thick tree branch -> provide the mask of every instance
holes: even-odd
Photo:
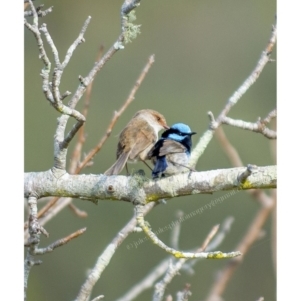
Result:
[[[261,189],[276,188],[277,175],[276,174],[276,166],[267,166],[265,167],[257,167],[244,183],[240,183],[238,179],[241,174],[247,170],[245,167],[198,172],[180,174],[162,179],[157,181],[148,179],[137,175],[129,177],[123,176],[85,175],[71,175],[65,172],[59,178],[55,177],[51,170],[43,172],[35,172],[25,173],[24,186],[24,193],[25,197],[30,197],[33,192],[40,197],[49,196],[56,196],[78,198],[89,200],[96,203],[98,199],[108,199],[126,201],[136,203],[146,203],[165,198],[171,198],[186,195],[208,193],[212,193],[217,191],[234,190]]]

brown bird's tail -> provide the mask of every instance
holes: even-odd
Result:
[[[103,173],[108,176],[113,175],[117,175],[121,172],[125,165],[128,159],[130,152],[126,152],[128,153],[122,153],[117,160],[108,170]]]

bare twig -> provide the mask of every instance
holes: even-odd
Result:
[[[44,10],[41,10],[44,5],[43,4],[36,7],[37,16],[39,17],[43,17],[52,12],[53,8],[53,6],[43,11]],[[25,17],[33,16],[33,11],[25,11],[24,14]],[[28,8],[29,4],[28,2],[24,4],[24,10],[26,10]]]
[[[80,129],[79,131],[78,140],[74,148],[73,154],[72,154],[70,166],[69,171],[70,174],[75,174],[76,168],[78,165],[80,161],[82,150],[83,145],[85,141],[85,137],[84,130],[85,126],[83,125]],[[90,105],[90,101],[93,84],[93,82],[91,82],[88,86],[86,92],[83,111],[82,113],[85,118],[87,117],[88,111]],[[101,45],[98,51],[96,61],[100,60],[103,54],[104,47]]]
[[[82,147],[85,141],[84,134],[84,126],[82,126],[79,131],[79,134],[77,143],[75,146],[73,154],[71,158],[71,164],[69,168],[69,173],[71,174],[75,174],[76,166],[77,166],[80,159]],[[87,116],[89,106],[92,87],[93,82],[91,82],[87,88],[87,91],[85,99],[85,103],[82,115],[86,118]],[[39,218],[45,214],[50,208],[56,204],[59,199],[58,197],[53,197],[38,213],[38,218]],[[71,209],[80,217],[85,217],[87,216],[86,212],[81,211],[75,207],[75,206],[70,203]],[[103,52],[103,47],[101,46],[98,52],[97,59],[99,61],[101,57]]]
[[[56,202],[61,198],[57,197],[53,197],[44,207],[40,209],[37,216],[39,217],[37,218],[41,218],[50,208],[56,204]]]
[[[220,143],[222,147],[230,161],[233,167],[234,166],[239,167],[243,166],[243,162],[241,160],[239,155],[237,151],[229,141],[226,136],[222,127],[220,127],[216,130],[215,134],[217,139]]]
[[[262,122],[266,124],[271,122],[271,120],[275,118],[277,115],[277,110],[275,109],[271,111],[262,121]]]
[[[272,213],[271,228],[271,243],[272,257],[274,270],[276,276],[277,266],[277,202],[276,191],[275,189],[272,193],[272,197],[274,201],[274,209]]]
[[[184,290],[177,293],[177,299],[175,300],[180,301],[188,301],[189,296],[193,295],[192,294],[190,290],[191,285],[190,284],[186,284]]]
[[[185,252],[179,251],[169,247],[166,245],[160,240],[158,238],[152,231],[147,223],[145,223],[144,218],[144,206],[142,205],[136,205],[135,207],[136,213],[136,217],[138,225],[142,228],[146,235],[150,238],[153,243],[164,250],[168,253],[172,255],[176,258],[186,258],[184,259],[193,258],[219,259],[230,258],[236,257],[241,255],[241,252],[237,251],[232,252],[228,253],[223,253],[219,251],[213,252],[199,252],[195,253],[191,252]]]
[[[275,140],[270,140],[270,149],[272,157],[272,159],[274,163],[275,164],[276,164],[277,158],[277,145]],[[276,119],[273,119],[272,126],[271,124],[272,130],[276,131],[277,124]]]
[[[277,192],[278,191],[274,190],[270,193],[272,193],[272,197],[274,201],[274,209],[272,214],[271,223],[271,245],[273,264],[274,270],[276,276],[277,264]],[[276,144],[274,140],[270,140],[270,149],[274,163],[276,163]],[[273,129],[276,130],[276,121],[272,126]]]
[[[66,67],[70,60],[72,56],[74,51],[81,43],[85,42],[84,35],[90,22],[91,18],[91,16],[89,16],[85,22],[78,36],[73,43],[69,48],[67,52],[64,60],[62,63],[62,69],[64,69]]]
[[[40,226],[43,226],[55,216],[64,208],[70,204],[72,200],[72,198],[61,198],[55,197],[51,200],[57,202],[56,206],[52,207],[50,206],[52,205],[50,201],[48,204],[44,207],[46,208],[42,208],[41,214],[38,214],[38,221]],[[24,237],[25,241],[27,241],[29,236],[28,231],[26,231]],[[44,211],[48,210],[46,215],[44,215],[42,211],[46,212]],[[49,205],[49,211],[48,208],[47,208]]]
[[[226,236],[229,232],[234,221],[234,218],[231,216],[229,216],[223,221],[220,229],[218,228],[216,229],[217,226],[213,227],[211,233],[208,237],[212,239],[211,240],[209,243],[209,245],[203,250],[213,250],[220,246],[221,244],[224,240]],[[218,233],[214,233],[217,229]],[[213,236],[213,237],[210,236],[214,235]]]
[[[28,280],[29,274],[31,270],[31,266],[32,267],[36,265],[40,265],[42,263],[40,260],[36,261],[34,261],[33,257],[28,251],[27,254],[26,258],[24,262],[24,299],[25,301],[27,300],[27,296]]]
[[[244,184],[251,174],[253,174],[257,168],[257,166],[255,165],[248,164],[246,170],[239,175],[238,178],[238,182],[242,185]]]
[[[56,205],[50,208],[45,215],[40,217],[39,222],[42,225],[44,225],[60,212],[62,210],[72,202],[72,198],[58,198]]]
[[[84,301],[88,300],[93,288],[96,283],[100,278],[104,270],[109,263],[116,250],[120,245],[126,238],[134,229],[137,223],[137,222],[134,216],[123,228],[112,241],[98,258],[98,259],[94,267],[89,274],[85,282],[82,286],[78,295],[75,301]],[[148,204],[145,209],[145,215],[156,205],[154,204]]]
[[[235,120],[231,118],[224,116],[222,119],[222,123],[225,124],[237,127],[251,131],[259,133],[270,139],[276,139],[278,134],[274,131],[266,127],[266,124],[270,122],[272,118],[276,117],[276,110],[271,111],[266,118],[262,120],[259,118],[257,122],[255,123],[246,122],[242,120]]]
[[[173,263],[171,259],[169,264],[168,269],[163,279],[155,285],[155,289],[153,297],[153,301],[161,301],[165,292],[167,286],[179,272],[180,270],[187,261],[187,258],[182,258],[177,261]],[[201,247],[196,250],[196,252],[203,252],[211,241],[212,239],[215,235],[219,228],[219,225],[215,225],[212,229],[209,234],[208,234]]]
[[[96,144],[95,148],[90,151],[85,158],[77,168],[75,172],[76,174],[80,172],[80,171],[95,155],[95,154],[99,152],[106,141],[110,135],[114,126],[119,118],[129,105],[134,99],[135,94],[140,86],[145,77],[153,63],[154,63],[154,55],[151,55],[146,65],[142,71],[128,97],[122,106],[119,110],[115,112],[113,117],[109,124],[105,134],[101,139],[97,145]]]
[[[220,229],[218,231],[209,243],[209,244],[206,248],[207,252],[208,251],[214,250],[219,247],[224,240],[226,236],[229,232],[234,221],[234,217],[228,216],[223,222]],[[192,261],[188,261],[182,266],[181,270],[182,270],[192,275],[195,273],[193,269],[193,265],[194,267],[200,259],[197,259]],[[215,230],[214,231],[214,227],[211,232],[213,234]],[[202,250],[203,245],[199,250]],[[210,237],[210,233],[209,236],[207,237]]]
[[[38,28],[38,17],[34,6],[31,0],[29,0],[29,4],[31,8],[33,15],[33,23],[32,25],[28,23],[26,19],[24,21],[25,26],[31,31],[32,31],[37,41],[37,43],[39,50],[39,54],[40,52],[39,58],[42,59],[43,62],[45,66],[44,70],[48,76],[51,68],[51,64],[49,58],[48,58],[43,45],[43,41],[42,41],[40,32]],[[48,86],[48,81],[47,84]]]
[[[204,241],[200,249],[197,250],[197,252],[205,251],[207,247],[210,243],[214,236],[215,236],[219,229],[220,225],[215,225],[211,230],[210,232]]]
[[[33,253],[36,244],[38,244],[40,240],[40,227],[37,221],[37,198],[35,197],[29,197],[28,201],[29,213],[29,227],[28,231],[30,236],[29,238],[30,242],[24,263],[24,297],[26,301],[26,298],[28,284],[28,279],[30,271],[32,266],[35,265]]]
[[[77,121],[69,132],[64,138],[64,131],[66,124],[62,121],[66,121],[65,118],[59,119],[58,126],[56,132],[56,136],[55,143],[58,147],[57,146],[58,153],[54,156],[57,158],[61,157],[60,162],[65,162],[65,156],[66,152],[64,151],[68,146],[70,142],[84,123],[86,119],[85,116],[74,110],[75,106],[71,107],[68,103],[68,107],[63,105],[64,111],[62,111],[63,114],[75,117]],[[62,106],[61,98],[60,93],[58,89],[61,79],[61,77],[65,68],[69,62],[75,49],[84,41],[84,34],[90,22],[91,18],[90,15],[85,22],[77,38],[68,50],[64,60],[61,65],[57,59],[55,71],[53,76],[52,89],[53,94],[56,101]],[[63,167],[65,170],[65,163]]]
[[[61,172],[61,170],[65,170],[66,162],[66,152],[65,150],[68,144],[80,127],[85,121],[85,117],[73,108],[66,106],[62,103],[62,97],[59,91],[59,86],[63,70],[66,64],[60,64],[58,52],[49,33],[45,24],[42,25],[40,29],[38,29],[38,15],[31,0],[29,0],[30,5],[33,16],[33,23],[31,26],[25,19],[25,26],[32,31],[37,41],[39,47],[40,57],[42,59],[45,66],[42,71],[41,74],[43,81],[43,91],[47,99],[58,112],[74,117],[77,121],[65,139],[64,134],[65,125],[59,123],[54,140],[55,144],[54,150],[55,148],[54,159],[55,157],[53,172],[55,173]],[[49,81],[49,76],[51,69],[51,64],[45,51],[40,31],[44,32],[47,41],[54,55],[55,67],[51,84]],[[82,28],[81,34],[85,31],[90,19],[89,17]],[[80,41],[77,41],[77,46],[82,39],[80,36]]]
[[[130,301],[134,299],[138,296],[144,291],[152,287],[155,282],[163,275],[165,274],[168,268],[171,258],[173,261],[173,257],[169,256],[161,261],[157,266],[153,268],[151,272],[147,275],[141,281],[137,283],[124,295],[115,301]],[[221,229],[215,237],[210,243],[207,249],[212,250],[219,246],[222,242],[224,240],[225,236],[229,231],[232,222],[232,218],[227,218],[222,224]],[[174,265],[174,269],[177,268],[177,273],[174,275],[178,274],[179,270],[182,269],[191,271],[191,265],[194,265],[199,260],[188,261],[185,259],[180,259],[177,261],[182,263],[175,266]],[[188,268],[185,268],[187,263],[189,266]]]
[[[168,257],[162,261],[155,267],[152,270],[146,277],[137,283],[126,293],[121,297],[116,300],[117,301],[130,301],[134,299],[138,296],[144,291],[152,287],[155,282],[158,279],[165,273],[168,268],[170,260],[170,257]]]
[[[28,229],[30,237],[28,242],[26,244],[27,246],[31,246],[31,251],[33,254],[34,249],[35,249],[34,245],[38,244],[39,242],[41,232],[41,228],[38,222],[37,217],[37,198],[32,196],[28,198],[29,216],[29,225]]]
[[[126,26],[124,26],[124,21],[129,13],[137,6],[138,6],[140,1],[129,0],[125,0],[122,6],[121,13],[121,33],[114,44],[94,66],[86,77],[84,78],[80,76],[80,84],[73,96],[71,100],[69,101],[68,106],[71,109],[75,107],[85,91],[87,87],[94,79],[97,74],[103,67],[110,58],[119,50],[125,48],[122,44],[124,40],[124,36],[126,35]],[[64,130],[68,119],[68,115],[62,115],[59,120],[57,129],[63,130]],[[67,136],[67,140],[65,142],[67,146],[70,139],[72,139],[72,135],[81,127],[79,123],[78,126],[73,128]],[[65,60],[64,64],[68,60]]]
[[[86,231],[86,228],[82,228],[64,238],[58,240],[47,247],[46,248],[36,249],[35,251],[35,255],[40,255],[51,252],[56,248],[62,246],[66,244],[73,239],[76,238],[81,235]]]
[[[248,230],[243,238],[237,247],[243,254],[245,256],[248,251],[250,247],[256,240],[259,234],[269,215],[273,208],[272,203],[268,206],[260,209],[251,224]],[[229,280],[232,276],[234,272],[241,262],[241,257],[237,257],[229,261],[223,270],[219,273],[219,277],[213,285],[206,300],[209,301],[213,300],[217,297],[222,295],[226,287]]]
[[[126,15],[130,13],[130,11],[131,11],[140,5],[141,0],[125,0],[123,4],[121,9],[121,13],[122,15]]]
[[[271,36],[268,43],[266,47],[262,53],[260,58],[256,66],[250,75],[228,100],[224,108],[219,115],[217,119],[213,119],[213,115],[210,111],[209,114],[211,121],[210,127],[203,135],[200,139],[196,146],[193,150],[191,155],[190,166],[195,167],[199,158],[203,153],[212,138],[215,131],[221,124],[224,117],[226,117],[230,110],[239,100],[246,92],[255,82],[257,80],[265,66],[270,60],[270,56],[274,47],[276,40],[277,34],[277,30],[276,25],[272,27],[272,31]]]
[[[58,88],[63,70],[64,66],[61,65],[59,61],[58,52],[50,35],[47,29],[46,24],[43,24],[39,30],[38,25],[38,15],[37,11],[31,1],[29,0],[33,17],[33,24],[31,25],[25,20],[25,24],[28,29],[32,31],[37,41],[39,47],[40,57],[43,61],[45,66],[41,73],[43,80],[43,90],[45,95],[47,99],[53,106],[56,110],[63,114],[66,114],[74,117],[79,122],[84,122],[85,120],[81,114],[75,110],[67,107],[61,102],[61,96],[59,92]],[[53,79],[50,86],[49,81],[49,75],[51,68],[51,64],[46,54],[41,36],[40,31],[44,32],[47,41],[53,53],[56,67],[53,75]],[[49,87],[52,87],[52,91],[50,91]]]
[[[49,236],[47,232],[38,222],[37,217],[37,198],[34,196],[30,196],[28,199],[29,217],[28,224],[28,228],[29,238],[26,244],[27,250],[26,257],[24,263],[24,299],[26,300],[27,289],[28,285],[28,279],[30,271],[32,266],[41,264],[41,261],[34,261],[34,255],[36,255],[36,251],[40,242],[40,236],[42,232],[45,236]]]
[[[160,262],[157,266],[153,268],[149,274],[147,276],[137,283],[127,292],[121,297],[116,300],[117,301],[129,301],[133,300],[138,296],[144,291],[152,287],[155,282],[165,273],[169,265],[170,259],[170,257],[167,257],[167,258]]]
[[[179,248],[179,240],[181,227],[181,223],[179,222],[176,222],[173,227],[172,230],[171,235],[170,244],[172,248],[177,249]],[[184,214],[183,211],[179,210],[176,213],[176,215],[177,221],[180,221],[180,218],[183,217]]]
[[[258,200],[261,205],[261,209],[257,213],[244,237],[238,245],[237,247],[245,256],[248,251],[251,245],[255,242],[259,235],[264,224],[275,206],[275,202],[274,198],[267,196],[265,192],[256,190],[250,191],[249,192],[252,196]],[[217,299],[221,296],[234,272],[241,262],[241,258],[232,259],[220,273],[218,278],[213,285],[209,294],[206,300],[208,301],[212,301]],[[220,138],[220,143],[233,165],[238,166],[242,165],[242,162],[235,148],[231,145],[222,129],[220,127],[217,132],[217,138]],[[246,170],[245,176],[247,176],[247,172]]]
[[[154,292],[153,296],[152,301],[160,301],[162,300],[167,286],[173,279],[180,269],[183,264],[185,260],[185,259],[182,258],[176,262],[173,262],[172,259],[169,259],[169,263],[167,271],[165,275],[162,280],[155,284],[154,288]]]
[[[109,137],[113,127],[118,119],[128,106],[133,100],[136,92],[144,78],[154,61],[154,56],[151,56],[147,64],[143,70],[137,81],[128,98],[123,105],[119,111],[114,116],[108,127],[106,134],[100,141],[96,147],[88,154],[83,162],[77,168],[74,173],[75,174],[79,173],[80,171],[91,159],[102,147],[108,137]],[[62,65],[65,67],[69,60],[76,46],[82,41],[84,33],[88,25],[90,19],[89,17],[83,27],[79,36],[69,49],[67,53],[66,57]],[[60,146],[59,148],[68,146],[68,144],[81,126],[81,122],[78,122],[70,132],[67,136],[63,143],[64,144],[59,144],[62,138],[57,141]],[[54,198],[49,204],[40,211],[39,216],[43,215],[50,208],[58,201],[58,198]],[[99,65],[103,67],[104,64],[110,57],[106,54],[107,57],[105,61],[98,59]],[[103,48],[101,48],[99,55],[101,58]],[[59,63],[59,59],[57,59],[57,64]],[[71,100],[71,104],[75,102]],[[89,85],[92,83],[91,79]],[[101,67],[97,70],[99,71]],[[55,49],[55,47],[52,48]]]
[[[51,95],[51,100],[56,109],[62,113],[75,117],[78,121],[82,120],[83,116],[78,112],[67,107],[62,104],[61,99],[62,98],[59,91],[59,87],[61,79],[63,72],[69,61],[74,51],[84,40],[83,36],[90,22],[91,18],[90,15],[85,22],[82,28],[78,37],[70,47],[66,55],[64,62],[60,64],[59,56],[58,52],[50,35],[47,29],[46,24],[42,24],[40,29],[44,34],[47,41],[51,49],[54,56],[55,66],[51,87],[52,92]],[[46,95],[50,95],[49,91]]]
[[[78,217],[82,218],[86,218],[88,216],[87,212],[82,210],[78,208],[72,203],[71,204],[70,202],[69,207]]]
[[[118,112],[115,113],[107,128],[106,133],[101,139],[97,145],[90,151],[82,162],[78,166],[72,165],[70,171],[71,174],[78,174],[95,155],[99,152],[106,141],[110,135],[111,132],[117,121],[132,101],[134,100],[135,94],[143,81],[150,68],[154,62],[154,55],[149,57],[149,58],[147,63],[143,69],[137,80],[128,97],[124,103],[121,107]],[[39,211],[38,216],[39,218],[43,215],[53,206],[54,206],[59,199],[58,197],[54,197],[52,200]],[[79,154],[81,150],[83,141],[82,135],[80,137],[73,155],[77,157],[73,159],[75,161]],[[88,97],[86,103],[86,107],[88,107]],[[84,110],[83,114],[87,114],[87,110]],[[72,168],[76,168],[75,170]]]
[[[61,63],[60,63],[58,51],[51,36],[50,35],[47,28],[47,26],[44,22],[44,24],[42,24],[39,30],[42,32],[43,32],[47,42],[51,49],[54,57],[54,61],[57,69],[58,68],[62,71]],[[52,86],[54,82],[55,85],[51,88],[53,89],[58,89],[59,81],[60,81],[61,73],[58,79],[54,80],[53,79]],[[55,77],[58,75],[56,74],[52,75]],[[53,94],[55,94],[54,92]]]
[[[75,48],[84,41],[83,36],[90,21],[90,16],[86,21],[78,37],[68,50],[65,59],[61,65],[56,48],[47,30],[46,25],[43,25],[39,31],[38,26],[38,14],[31,1],[29,0],[30,6],[33,13],[33,25],[30,25],[25,19],[25,24],[34,34],[38,43],[40,52],[40,56],[44,62],[45,67],[42,71],[43,85],[43,90],[46,97],[50,102],[59,112],[63,114],[59,119],[54,142],[55,140],[54,168],[51,170],[59,176],[62,176],[62,171],[66,169],[66,148],[68,147],[69,143],[85,121],[85,117],[74,109],[77,103],[82,96],[88,86],[94,79],[96,75],[117,50],[124,48],[122,45],[127,28],[124,24],[124,21],[132,9],[137,6],[139,1],[125,1],[122,7],[121,13],[122,17],[122,31],[116,42],[114,44],[102,58],[94,66],[86,78],[80,79],[80,84],[72,98],[69,102],[67,106],[63,105],[61,101],[62,97],[58,89],[63,71],[70,59]],[[44,32],[51,49],[54,54],[55,64],[55,71],[54,69],[52,84],[49,86],[49,75],[51,67],[51,64],[46,54],[41,37],[40,30]],[[69,133],[65,137],[64,134],[65,128],[68,120],[68,116],[73,116],[77,121]],[[51,87],[51,92],[49,87]]]
[[[72,239],[82,234],[86,230],[84,229],[79,230],[65,238],[59,240],[49,246],[45,248],[38,248],[40,241],[40,235],[41,233],[47,236],[50,236],[47,232],[40,224],[37,219],[37,198],[32,196],[28,198],[29,216],[28,231],[29,235],[29,239],[25,245],[27,248],[27,252],[24,264],[24,295],[26,301],[26,296],[28,284],[28,279],[30,271],[32,266],[39,264],[41,264],[41,261],[35,261],[33,256],[44,254],[53,251],[53,249],[63,245],[70,241]]]
[[[104,295],[99,295],[101,296],[98,296],[91,301],[96,301],[100,300],[104,298]]]

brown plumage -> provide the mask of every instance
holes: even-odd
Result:
[[[163,115],[156,111],[148,109],[144,109],[137,112],[119,135],[119,140],[117,148],[117,161],[103,174],[108,175],[116,175],[120,173],[124,167],[127,162],[144,161],[148,159],[147,155],[150,149],[151,149],[158,139],[158,132],[164,128],[169,129],[166,123],[166,121]]]

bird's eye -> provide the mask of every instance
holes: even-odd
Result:
[[[157,117],[157,121],[160,121],[162,119],[159,117]]]

